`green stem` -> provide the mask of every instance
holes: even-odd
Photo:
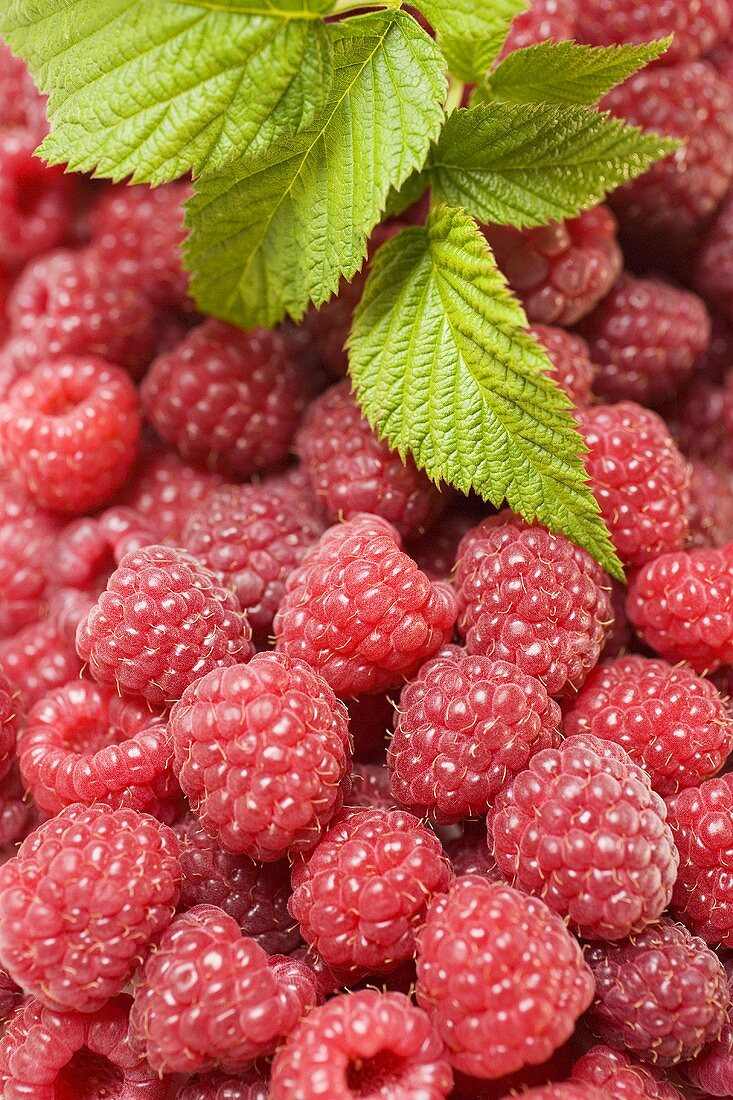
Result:
[[[461,105],[466,85],[465,82],[459,80],[451,75],[449,75],[448,82],[448,91],[445,103],[445,111],[447,115],[451,113]]]
[[[369,0],[359,3],[354,0],[337,0],[331,11],[327,13],[328,17],[366,9],[400,9],[403,0],[376,0],[376,3]]]

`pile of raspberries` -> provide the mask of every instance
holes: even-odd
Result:
[[[487,225],[485,233],[576,411],[590,483],[628,577],[622,586],[568,539],[432,482],[373,435],[350,391],[343,345],[365,274],[302,324],[246,333],[196,312],[180,257],[185,181],[158,188],[110,185],[47,168],[33,153],[46,131],[44,104],[21,63],[0,47],[0,1089],[5,1100],[657,1100],[733,1096],[733,310],[733,0],[537,0],[513,25],[512,45],[572,37],[595,46],[675,35],[668,54],[609,95],[602,106],[640,126],[684,138],[679,151],[578,219],[525,232]]]

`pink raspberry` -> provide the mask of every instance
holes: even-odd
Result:
[[[94,1012],[121,991],[155,938],[168,926],[178,902],[180,873],[177,841],[170,829],[153,818],[130,809],[112,810],[104,805],[67,807],[23,841],[17,856],[0,867],[0,959],[10,975],[27,992],[59,1011]]]
[[[0,131],[5,132],[15,127],[32,135],[37,145],[49,130],[46,118],[46,98],[39,93],[24,61],[13,54],[8,46],[3,41],[0,45]]]
[[[11,477],[26,490],[38,504],[54,512],[76,514],[106,505],[124,482],[136,454],[141,425],[135,387],[125,371],[93,355],[64,357],[38,366],[14,384],[0,407],[0,442]]]
[[[540,681],[504,661],[469,654],[452,645],[424,664],[416,678],[403,687],[395,719],[395,729],[388,753],[393,797],[418,816],[431,816],[443,824],[485,814],[500,790],[516,773],[524,769],[535,752],[559,745],[561,712]]]
[[[729,320],[733,318],[733,197],[728,195],[722,204],[714,221],[708,230],[696,255],[693,273],[694,286],[705,299],[719,308]]]
[[[76,634],[80,623],[85,619],[96,602],[100,590],[95,583],[92,587],[81,589],[66,586],[53,590],[49,597],[46,612],[45,625],[49,626],[63,644],[68,646],[77,660],[75,645]]]
[[[599,206],[568,221],[522,230],[504,226],[487,226],[484,230],[499,265],[511,287],[520,298],[530,321],[544,325],[573,325],[592,310],[609,291],[621,272],[623,258],[616,240],[616,221],[606,206]]]
[[[574,38],[575,23],[577,12],[578,0],[531,0],[527,10],[514,17],[508,39],[504,47],[504,53],[534,45],[547,39],[558,41]]]
[[[571,1075],[573,1081],[585,1082],[599,1089],[604,1097],[613,1096],[614,1100],[683,1100],[683,1096],[676,1087],[663,1079],[660,1073],[651,1067],[636,1063],[626,1054],[602,1045],[593,1047],[576,1062]]]
[[[240,1075],[231,1075],[214,1072],[190,1079],[176,1092],[174,1100],[272,1100],[269,1088],[269,1075],[255,1067]]]
[[[681,788],[695,786],[720,769],[733,748],[733,719],[722,697],[713,684],[684,666],[674,667],[665,661],[630,655],[601,664],[593,671],[564,717],[563,728],[565,735],[586,734],[621,745],[635,763],[649,775],[653,788],[662,795],[672,794]]]
[[[7,306],[15,337],[29,336],[35,342],[36,362],[60,355],[94,355],[125,368],[138,377],[150,361],[154,339],[154,311],[147,298],[138,287],[108,271],[102,270],[93,253],[61,250],[39,258],[27,266],[15,285]],[[24,371],[35,363],[25,362]]]
[[[415,933],[424,920],[430,897],[447,889],[452,875],[438,838],[415,817],[403,811],[372,808],[347,812],[334,822],[310,855],[293,865],[290,912],[299,923],[303,937],[332,967],[359,973],[387,973],[415,953]]]
[[[158,539],[180,545],[184,528],[192,511],[201,503],[211,490],[219,487],[223,480],[220,475],[202,470],[185,462],[176,453],[153,446],[143,450],[132,471],[132,477],[125,490],[125,501],[158,531]]]
[[[531,759],[529,766],[501,791],[489,816],[489,835],[498,868],[515,886],[541,897],[551,909],[565,917],[587,939],[619,940],[657,920],[669,903],[679,861],[663,800],[651,789],[650,780],[619,745],[585,734],[568,737],[559,748],[542,750]]]
[[[592,1000],[593,981],[578,944],[559,919],[540,901],[479,875],[467,875],[457,878],[448,892],[434,899],[418,936],[417,1001],[429,1014],[450,1055],[453,1067],[479,1078],[497,1078],[528,1065],[541,1064],[572,1035],[576,1021]]]
[[[733,1094],[733,1003],[728,1006],[725,1023],[719,1037],[710,1043],[694,1058],[687,1061],[681,1069],[682,1074],[704,1095],[721,1097]],[[729,958],[724,963],[727,977],[729,998],[733,990],[733,967]]]
[[[486,829],[483,822],[469,822],[464,822],[461,836],[445,842],[444,847],[455,875],[477,874],[486,876],[492,881],[500,882],[504,881],[487,846]]]
[[[0,851],[5,858],[11,853],[13,846],[21,842],[39,824],[39,811],[28,795],[21,781],[17,761],[13,761],[10,771],[0,782]]]
[[[245,333],[216,319],[209,319],[192,329],[180,344],[170,352],[155,359],[140,389],[145,414],[160,437],[177,448],[183,457],[219,471],[244,478],[285,459],[306,402],[305,391],[284,339],[276,332],[261,330]]]
[[[183,269],[181,247],[186,235],[183,225],[184,203],[191,191],[189,183],[177,182],[154,188],[143,186],[109,186],[95,204],[90,219],[92,254],[97,256],[104,271],[117,271],[142,290],[155,304],[187,310],[192,307],[188,292],[188,273]]]
[[[579,41],[598,46],[620,45],[627,43],[641,44],[670,35],[674,36],[671,46],[656,64],[666,66],[681,61],[690,61],[708,53],[727,33],[730,27],[732,11],[727,0],[676,0],[671,4],[664,0],[584,0],[579,6],[576,24],[576,36]]]
[[[350,770],[350,745],[346,708],[338,701],[324,679],[304,663],[268,651],[254,656],[249,664],[211,672],[191,686],[172,710],[169,726],[175,769],[183,790],[207,832],[226,850],[269,862],[313,846],[331,817],[341,808]]]
[[[283,597],[287,578],[325,529],[325,524],[314,507],[306,505],[303,498],[292,490],[271,488],[266,485],[226,486],[209,493],[191,513],[182,533],[183,545],[235,592],[256,634],[264,639],[271,630],[274,616]]]
[[[59,522],[35,504],[20,487],[7,480],[0,480],[0,512],[2,519],[0,526],[0,639],[11,636],[24,626],[38,619],[48,580]]]
[[[588,554],[565,538],[538,526],[529,526],[507,511],[480,524],[465,536],[458,550],[455,579],[460,612],[458,625],[468,652],[515,664],[520,671],[541,680],[551,696],[567,695],[576,691],[597,662],[612,621],[609,584],[602,569]]]
[[[664,552],[683,548],[688,531],[689,473],[686,461],[674,443],[663,420],[655,413],[632,402],[622,402],[615,405],[599,405],[582,410],[576,417],[589,452],[584,460],[591,487],[620,558],[627,565],[638,566]]]
[[[698,296],[655,279],[640,279],[624,274],[597,308],[582,323],[579,330],[588,343],[591,358],[597,365],[594,387],[595,393],[610,401],[626,400],[647,404],[658,404],[674,397],[689,375],[697,359],[708,347],[711,335],[711,321],[704,304]]]
[[[706,780],[697,787],[685,789],[669,801],[669,821],[680,856],[679,871],[672,899],[672,912],[688,926],[692,932],[713,946],[733,947],[733,882],[729,871],[733,860],[733,773]]]
[[[172,755],[164,722],[143,703],[119,696],[114,688],[76,679],[42,697],[30,711],[18,741],[18,754],[23,781],[40,808],[52,814],[73,803],[91,804],[99,800],[114,808],[126,807],[153,812],[157,803],[168,800],[176,791],[172,773]]]
[[[726,467],[717,467],[698,459],[691,461],[689,490],[690,502],[688,509],[689,531],[688,545],[698,548],[719,547],[733,540],[733,471]]]
[[[308,1015],[289,1036],[274,1060],[271,1084],[272,1100],[320,1100],[321,1096],[342,1100],[360,1097],[400,1097],[424,1100],[443,1100],[451,1094],[453,1076],[443,1042],[435,1033],[426,1014],[401,993],[383,993],[369,989],[349,995],[337,996]]]
[[[87,617],[77,631],[77,651],[99,683],[116,685],[120,690],[141,696],[156,705],[179,699],[186,687],[211,670],[248,660],[252,652],[249,625],[234,594],[219,584],[217,577],[186,552],[162,546],[149,546],[125,555]]]
[[[247,856],[234,855],[221,848],[210,838],[194,815],[190,814],[173,826],[179,841],[181,868],[181,905],[187,909],[200,904],[216,905],[236,920],[243,934],[252,938],[269,954],[288,954],[301,944],[300,934],[289,913],[287,905],[291,892],[289,866],[286,860],[264,864],[256,863]]]
[[[53,582],[58,585],[93,590],[100,580],[104,584],[115,567],[126,553],[154,543],[156,539],[156,532],[148,521],[133,509],[119,504],[94,517],[87,516],[70,522],[63,529],[54,547]]]
[[[167,1083],[159,1077],[131,1047],[128,1034],[129,996],[122,994],[91,1014],[55,1011],[34,998],[23,1002],[9,1020],[0,1042],[0,1085],[6,1100],[58,1100],[66,1096],[77,1100],[108,1097],[118,1100],[164,1100],[167,1093]]]
[[[23,628],[13,636],[0,642],[0,664],[13,690],[20,712],[25,713],[46,693],[69,682],[79,675],[82,665],[72,642],[62,637],[55,623],[40,621]]]
[[[531,325],[530,330],[537,340],[545,349],[552,364],[551,376],[577,406],[587,405],[591,400],[591,390],[597,368],[591,360],[589,347],[582,337],[558,327],[546,325]]]
[[[449,585],[431,582],[401,549],[398,532],[380,517],[364,515],[329,529],[290,575],[273,626],[279,652],[302,659],[318,670],[340,697],[375,692],[397,687],[451,638],[456,614],[456,599]]]
[[[137,978],[131,1017],[133,1044],[146,1055],[150,1066],[159,1073],[188,1073],[220,1068],[228,1072],[245,1068],[257,1057],[271,1053],[278,1043],[316,1002],[315,980],[305,965],[283,956],[269,957],[260,945],[242,934],[236,921],[215,906],[200,905],[177,917],[168,927]]]
[[[0,125],[0,248],[4,263],[13,266],[22,264],[60,245],[72,230],[78,178],[71,174],[66,175],[61,167],[50,168],[32,154],[39,136],[31,130],[18,127],[4,128]]]
[[[351,391],[349,382],[345,380],[331,387],[311,403],[296,436],[295,445],[302,463],[309,476],[316,499],[332,523],[367,512],[379,515],[393,524],[404,538],[429,526],[444,506],[447,499],[410,458],[406,462],[382,440],[378,438],[364,417]]]
[[[670,662],[686,661],[698,672],[712,671],[721,665],[733,664],[733,543],[726,543],[723,547],[664,554],[644,566],[630,579],[627,602],[627,614],[636,631],[645,643]]]
[[[650,240],[662,244],[666,251],[678,251],[712,214],[728,189],[733,175],[733,88],[720,78],[712,66],[703,61],[690,61],[639,72],[609,93],[601,103],[604,108],[644,130],[684,139],[684,144],[672,155],[656,163],[643,175],[615,191],[610,200],[622,220],[624,231],[646,242],[648,252]]]
[[[730,997],[725,969],[715,953],[700,939],[691,935],[687,928],[664,917],[661,922],[618,944],[598,944],[587,947],[585,957],[595,977],[596,989],[594,1002],[586,1017],[590,1029],[602,1040],[619,1049],[627,1049],[656,1065],[669,1066],[695,1056],[705,1044],[717,1038],[722,1030]]]
[[[20,722],[20,716],[18,710],[17,690],[12,687],[0,664],[0,781],[4,778],[10,770],[15,754],[16,737]]]

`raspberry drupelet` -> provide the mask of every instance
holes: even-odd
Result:
[[[0,868],[0,962],[23,990],[59,1011],[94,1012],[123,989],[151,944],[172,919],[178,901],[180,873],[177,839],[170,829],[150,816],[130,809],[113,810],[101,804],[92,807],[70,806],[39,827],[22,844],[17,855]]]
[[[456,879],[448,892],[433,899],[418,937],[417,998],[445,1042],[453,1067],[479,1078],[498,1078],[529,1065],[541,1064],[572,1035],[576,1021],[593,999],[593,980],[579,946],[558,917],[539,900],[479,875],[465,875]]]
[[[229,1072],[247,1068],[257,1057],[269,1054],[317,1000],[315,979],[307,966],[285,956],[268,956],[260,945],[242,934],[237,922],[215,906],[200,905],[175,918],[159,940],[155,952],[150,955],[137,977],[130,1023],[133,1046],[145,1054],[151,1068],[160,1073],[194,1073],[219,1068]]]
[[[639,44],[672,35],[672,42],[666,52],[653,64],[665,66],[681,61],[692,60],[706,54],[725,37],[730,28],[732,13],[728,0],[676,0],[672,5],[663,0],[583,0],[578,9],[575,28],[578,41],[597,46],[622,45],[628,43]]]
[[[665,1080],[656,1069],[636,1062],[627,1054],[603,1045],[591,1047],[575,1064],[571,1074],[572,1081],[585,1082],[599,1089],[604,1097],[611,1097],[615,1100],[684,1100],[682,1093],[673,1085]]]
[[[670,901],[679,863],[664,801],[651,788],[649,779],[620,746],[583,733],[566,739],[558,749],[546,749],[534,755],[529,766],[499,793],[488,819],[490,845],[500,871],[518,887],[541,897],[551,909],[568,919],[585,939],[620,940],[658,919]]]

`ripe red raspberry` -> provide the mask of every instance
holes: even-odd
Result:
[[[723,386],[703,378],[694,377],[692,382],[678,397],[672,408],[664,412],[671,431],[681,449],[688,457],[699,458],[715,462],[720,461],[721,455],[725,458],[728,444],[728,434],[725,421],[727,404],[733,404],[733,396],[729,397]]]
[[[284,594],[287,577],[324,531],[326,525],[313,506],[309,507],[295,490],[270,488],[266,485],[226,486],[209,493],[191,513],[182,533],[182,544],[235,592],[256,634],[263,639],[270,633],[275,614]]]
[[[733,1002],[728,1007],[724,1026],[720,1036],[704,1048],[697,1057],[688,1061],[680,1069],[685,1078],[689,1081],[704,1095],[723,1097],[733,1095]],[[733,991],[733,966],[729,958],[724,962],[728,983],[729,998]]]
[[[342,995],[315,1009],[290,1035],[274,1059],[271,1083],[272,1100],[320,1100],[323,1096],[341,1100],[359,1097],[396,1097],[442,1100],[451,1094],[453,1076],[443,1042],[435,1033],[426,1014],[401,993],[382,993],[369,988],[350,995]]]
[[[155,359],[140,389],[145,414],[160,437],[177,448],[183,457],[221,472],[246,477],[285,459],[307,398],[297,370],[288,353],[286,341],[277,333],[259,329],[246,333],[212,318],[192,329],[176,349]]]
[[[566,736],[584,733],[619,744],[628,752],[631,759],[649,775],[653,789],[663,795],[673,794],[681,788],[695,786],[720,769],[733,748],[733,719],[724,700],[713,684],[684,666],[673,667],[665,661],[630,655],[603,663],[593,671],[564,717],[563,730]]]
[[[54,584],[93,591],[101,580],[102,587],[112,571],[126,553],[154,543],[158,534],[144,517],[128,506],[119,505],[109,508],[97,516],[88,516],[69,522],[60,534],[55,546],[52,571]]]
[[[461,836],[445,842],[444,847],[455,875],[477,874],[486,876],[492,881],[500,882],[504,881],[487,846],[486,828],[483,822],[468,822],[464,822]]]
[[[104,271],[118,271],[141,289],[155,304],[187,310],[192,307],[188,292],[188,275],[182,264],[181,246],[186,236],[183,226],[184,203],[191,193],[190,184],[177,182],[155,188],[109,186],[94,205],[90,218],[91,252],[98,256]]]
[[[679,872],[672,899],[672,912],[696,934],[713,946],[721,945],[727,948],[733,947],[733,885],[729,868],[733,863],[733,774],[726,774],[703,782],[699,787],[685,789],[669,801],[669,821],[680,856]]]
[[[698,672],[713,671],[721,665],[733,664],[733,543],[727,543],[723,547],[664,554],[644,566],[630,579],[627,602],[627,614],[634,628],[645,643],[670,662],[686,661]]]
[[[271,1100],[271,1094],[269,1090],[269,1075],[255,1067],[240,1075],[231,1075],[215,1072],[190,1079],[182,1085],[175,1095],[174,1100]]]
[[[405,462],[384,441],[379,439],[362,414],[346,379],[327,390],[310,404],[295,439],[296,448],[302,463],[309,476],[316,499],[332,522],[367,512],[379,515],[393,524],[404,538],[429,526],[443,508],[447,499],[410,458]]]
[[[277,1044],[316,1002],[316,982],[306,965],[280,955],[269,958],[261,946],[248,937],[243,937],[237,922],[215,906],[199,905],[172,921],[137,978],[131,1017],[133,1044],[146,1054],[150,1066],[160,1073],[193,1073],[219,1068],[229,1072],[245,1068],[257,1057],[271,1053]]]
[[[299,946],[301,939],[298,929],[289,913],[287,905],[291,893],[289,864],[285,860],[266,864],[256,863],[248,857],[235,855],[222,849],[211,839],[193,814],[172,826],[179,840],[181,868],[181,906],[187,908],[202,904],[218,906],[237,922],[243,934],[257,941],[268,954],[288,954]]]
[[[575,38],[574,30],[578,4],[576,0],[531,0],[528,10],[522,12],[514,18],[503,52],[507,53],[516,49],[531,46],[547,39],[558,41]]]
[[[24,61],[14,55],[3,41],[0,45],[0,130],[5,131],[16,127],[29,133],[29,141],[31,133],[36,144],[40,143],[48,130],[46,118],[46,100],[38,91]]]
[[[254,656],[249,664],[213,671],[188,689],[170,715],[169,734],[174,750],[174,765],[183,790],[207,832],[226,850],[246,854],[258,860],[273,861],[315,845],[325,825],[341,807],[350,771],[350,747],[347,713],[322,677],[304,663],[268,651]]]
[[[499,795],[489,816],[489,838],[499,870],[519,888],[542,897],[549,907],[568,919],[586,939],[619,940],[657,920],[669,902],[677,871],[678,859],[663,800],[652,790],[649,779],[619,745],[585,734],[567,738],[558,749],[547,749],[535,755],[528,766]]]
[[[581,336],[558,327],[546,325],[532,325],[529,329],[546,351],[553,367],[551,376],[576,405],[587,405],[591,400],[591,390],[597,366],[591,361],[589,347]]]
[[[572,1071],[571,1079],[588,1083],[599,1089],[604,1097],[611,1097],[615,1100],[684,1100],[683,1096],[675,1086],[664,1080],[659,1072],[651,1067],[636,1063],[626,1054],[602,1045],[593,1047],[577,1061]]]
[[[585,1019],[593,1033],[609,1045],[634,1052],[641,1058],[661,1066],[668,1066],[695,1056],[705,1044],[717,1038],[723,1027],[730,998],[725,970],[717,956],[701,939],[692,936],[684,926],[664,917],[661,922],[618,944],[598,944],[587,947],[585,957],[594,975],[596,986],[595,1000]]]
[[[125,490],[125,501],[150,524],[157,530],[159,541],[168,541],[177,545],[181,543],[183,529],[193,509],[197,507],[208,493],[222,484],[221,475],[202,470],[185,462],[174,452],[152,446],[144,448],[132,472],[132,477]]]
[[[686,461],[674,443],[663,420],[657,414],[634,403],[625,401],[615,405],[600,405],[580,411],[576,417],[589,451],[584,460],[591,487],[620,558],[628,566],[638,566],[662,553],[683,548],[688,531],[689,473]]]
[[[20,265],[60,245],[72,230],[77,192],[77,177],[64,174],[62,167],[50,168],[32,154],[37,142],[33,131],[17,127],[5,129],[0,125],[0,248],[4,263],[11,266]]]
[[[711,334],[710,318],[703,302],[698,296],[655,279],[640,279],[624,274],[594,312],[583,321],[579,330],[588,343],[590,355],[597,367],[593,388],[598,395],[610,401],[627,400],[647,404],[658,404],[673,398],[689,375],[696,360],[709,345]]]
[[[59,1100],[64,1097],[80,1100],[102,1100],[105,1096],[118,1100],[164,1100],[168,1085],[131,1048],[128,1033],[129,997],[122,994],[94,1013],[83,1015],[77,1012],[57,1012],[34,999],[26,1000],[9,1020],[0,1042],[0,1085],[6,1100]]]
[[[45,624],[53,630],[62,643],[68,646],[76,658],[75,641],[79,624],[86,618],[96,601],[99,591],[96,585],[90,588],[80,589],[66,586],[56,589],[50,594],[46,610]]]
[[[480,1078],[497,1078],[528,1065],[541,1064],[571,1036],[577,1019],[592,1001],[593,981],[578,944],[557,917],[542,902],[477,874],[458,877],[448,892],[434,899],[418,936],[417,1001],[427,1011],[449,1050],[453,1068]]]
[[[639,44],[672,35],[674,40],[668,50],[655,64],[667,66],[680,61],[690,61],[708,53],[727,33],[731,24],[732,10],[727,0],[676,0],[672,5],[663,0],[585,0],[579,6],[575,28],[578,41],[597,46],[621,45],[627,43]]]
[[[733,540],[733,472],[727,467],[716,467],[701,460],[693,460],[690,464],[689,505],[688,510],[689,530],[688,545],[699,548],[719,547]]]
[[[456,599],[449,585],[431,582],[400,548],[399,535],[393,527],[378,516],[360,516],[329,529],[290,575],[273,626],[279,652],[304,660],[322,674],[338,696],[345,697],[397,687],[451,638],[456,615]]]
[[[0,514],[2,518],[0,525],[0,639],[11,636],[24,626],[37,620],[46,589],[59,523],[56,519],[37,506],[20,487],[7,480],[0,480]]]
[[[0,407],[0,445],[11,477],[26,490],[38,504],[55,512],[76,514],[106,505],[124,482],[136,454],[141,425],[135,386],[125,371],[93,355],[64,357],[40,365],[14,383]]]
[[[4,967],[25,991],[60,1011],[93,1012],[122,990],[153,940],[169,924],[178,901],[180,873],[177,841],[170,829],[150,816],[130,809],[112,810],[102,804],[91,807],[71,806],[40,827],[22,843],[17,856],[0,867],[0,958]]]
[[[559,746],[561,711],[540,681],[520,671],[515,665],[472,654],[452,645],[424,664],[416,678],[403,687],[395,719],[395,730],[387,756],[392,775],[391,790],[394,798],[418,816],[431,816],[440,823],[451,823],[485,814],[500,790],[516,773],[524,769],[537,750]]]
[[[60,355],[96,355],[139,375],[150,361],[154,340],[154,311],[147,298],[139,288],[101,268],[92,253],[60,250],[39,258],[27,266],[15,285],[9,299],[8,308],[13,334],[17,337],[30,336],[35,344],[36,362]],[[24,371],[34,363],[25,362]]]
[[[599,206],[568,221],[522,230],[504,226],[487,226],[484,230],[499,265],[510,285],[520,298],[531,322],[546,325],[573,325],[592,310],[609,291],[621,272],[623,258],[616,240],[616,221],[606,206]]]
[[[714,211],[728,189],[733,175],[733,90],[706,61],[692,61],[639,72],[609,93],[602,101],[601,106],[645,130],[684,139],[684,144],[672,155],[656,163],[643,175],[615,191],[609,200],[621,218],[624,231],[645,241],[648,250],[650,240],[666,245],[665,251],[678,250]]]
[[[303,937],[332,967],[362,973],[387,973],[415,953],[415,932],[425,918],[426,907],[432,895],[446,890],[452,875],[438,838],[414,816],[401,810],[371,809],[346,812],[331,825],[310,856],[293,865],[290,912],[300,925]]]
[[[21,781],[17,761],[13,761],[10,772],[0,781],[0,851],[4,858],[15,852],[10,850],[25,838],[39,824],[39,811],[28,795]]]
[[[733,197],[729,195],[722,204],[714,222],[708,230],[696,255],[693,274],[694,286],[707,300],[722,310],[728,319],[733,319],[733,262],[732,255],[733,233]]]
[[[18,740],[18,755],[23,781],[40,808],[52,814],[71,804],[101,801],[114,808],[127,807],[154,812],[157,802],[169,800],[176,790],[172,773],[172,755],[164,722],[143,703],[119,696],[114,688],[77,679],[45,695],[32,707]]]
[[[542,681],[551,696],[568,695],[577,690],[598,660],[612,621],[609,584],[601,567],[588,554],[565,538],[538,526],[529,526],[509,512],[482,523],[465,536],[458,550],[455,580],[459,603],[459,627],[469,653],[480,654],[516,665],[519,670]]]
[[[249,625],[234,594],[219,584],[217,577],[186,552],[162,546],[149,546],[125,555],[92,610],[77,631],[77,651],[100,683],[116,685],[122,691],[140,695],[155,705],[179,699],[186,687],[211,670],[247,660],[252,653]]]
[[[24,714],[46,693],[72,680],[80,674],[82,664],[72,643],[61,636],[55,624],[43,620],[25,627],[13,636],[0,642],[0,664],[15,694],[17,692],[17,705]]]

